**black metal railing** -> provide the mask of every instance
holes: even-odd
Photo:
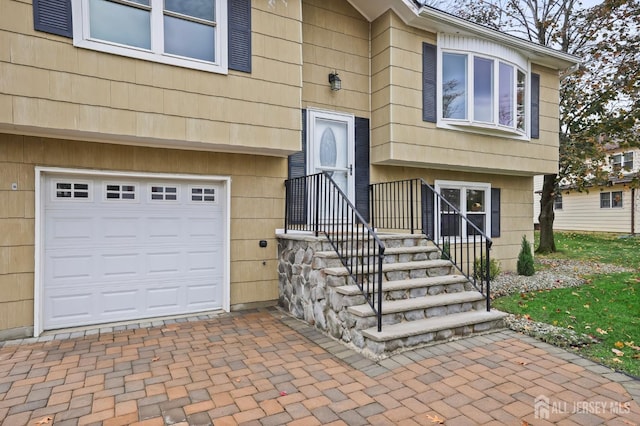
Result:
[[[463,215],[455,206],[421,178],[413,179],[374,184],[370,185],[370,202],[371,226],[377,230],[408,230],[413,233],[419,230],[440,249],[443,259],[450,260],[458,271],[468,278],[475,288],[485,296],[487,311],[490,311],[490,250],[492,242],[482,228],[486,222],[485,217],[490,213],[481,203]]]
[[[376,314],[378,332],[382,327],[382,268],[385,246],[347,197],[328,173],[320,173],[312,175],[285,180],[286,194],[284,231],[304,231],[313,232],[316,237],[322,234],[326,236],[353,280],[359,287],[368,303]]]

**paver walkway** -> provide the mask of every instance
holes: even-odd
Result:
[[[640,382],[565,351],[506,330],[412,351],[375,363],[329,339],[312,328],[273,309],[216,315],[209,318],[167,321],[148,327],[129,326],[48,337],[0,344],[0,424],[5,425],[163,425],[168,424],[211,425],[430,425],[442,421],[448,425],[640,425]]]

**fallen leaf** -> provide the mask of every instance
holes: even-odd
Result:
[[[634,359],[640,359],[640,353],[636,354],[635,354],[631,357]]]
[[[616,357],[612,358],[612,361],[616,363],[622,363],[622,361],[618,358],[614,358]]]
[[[623,342],[619,341],[617,341],[614,345],[616,348],[621,349],[625,347],[623,346],[625,346]]]
[[[596,331],[597,332],[603,335],[604,335],[608,334],[607,331],[600,329],[602,328],[597,328]]]
[[[624,352],[621,351],[615,348],[612,348],[612,352],[617,356],[620,357],[624,356]]]
[[[521,426],[529,426],[529,423],[527,421],[523,420],[522,421]]]
[[[161,358],[157,356],[153,358],[152,358],[151,362],[152,360],[152,362],[157,361]]]
[[[53,420],[52,417],[47,417],[49,416],[45,417],[44,417],[40,420],[35,422],[35,425],[39,425],[48,424]]]
[[[590,305],[588,304],[586,304],[582,306],[585,308],[588,309],[590,308]]]
[[[524,361],[517,361],[518,364],[523,365],[523,366],[528,364],[528,362]]]
[[[570,293],[575,296],[579,297],[579,294],[575,292]]]
[[[433,416],[427,415],[427,418],[432,422],[430,423],[439,424],[444,424],[444,419],[441,418],[437,415]]]

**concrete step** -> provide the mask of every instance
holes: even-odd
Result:
[[[443,260],[437,260],[415,261],[411,262],[391,263],[387,263],[383,264],[382,269],[383,273],[399,271],[408,271],[420,269],[443,268],[452,267],[451,261]],[[344,267],[333,267],[329,268],[324,268],[324,272],[328,275],[341,276],[348,275],[348,270]],[[377,266],[373,265],[371,269],[370,273],[377,273]]]
[[[385,249],[385,256],[390,255],[408,254],[427,253],[438,252],[439,250],[434,246],[410,246],[406,247],[390,247]],[[325,258],[330,259],[340,257],[336,251],[322,251],[320,252],[316,252],[314,255],[320,258]],[[357,250],[352,251],[354,252],[346,252],[350,255],[356,256],[360,257],[369,255],[369,251]]]
[[[399,291],[409,291],[417,289],[441,286],[448,286],[456,284],[467,284],[468,282],[467,278],[461,275],[445,275],[447,276],[430,277],[391,281],[383,282],[382,287],[383,293]],[[357,295],[362,293],[360,289],[357,285],[345,285],[347,286],[336,287],[335,289],[338,293],[349,296]]]
[[[441,317],[435,317],[383,326],[382,331],[378,332],[376,327],[369,328],[361,331],[363,336],[376,342],[384,342],[433,333],[444,330],[455,330],[467,327],[474,328],[468,332],[475,332],[488,331],[488,324],[502,320],[508,314],[495,310],[490,311],[472,311],[453,314]],[[480,324],[484,325],[480,327],[473,327]]]
[[[439,294],[439,295],[409,299],[393,300],[382,300],[382,315],[430,309],[429,308],[439,307],[484,301],[485,297],[480,293],[476,291],[463,291],[463,292]],[[373,309],[366,303],[361,305],[347,307],[348,312],[359,317],[368,317],[375,316]]]

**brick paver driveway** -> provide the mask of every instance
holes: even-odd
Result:
[[[29,341],[0,343],[0,423],[4,425],[76,425],[86,424],[121,425],[209,424],[300,425],[427,425],[441,422],[452,425],[551,425],[640,425],[639,382],[557,348],[505,331],[411,351],[374,363],[274,309],[256,311],[215,315],[202,319],[176,320],[140,327],[135,325],[41,338],[38,342]]]

